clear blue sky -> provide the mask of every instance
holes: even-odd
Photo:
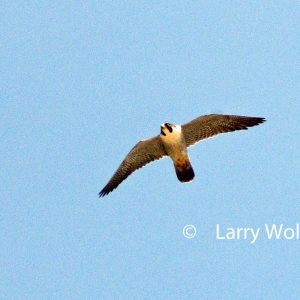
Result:
[[[1,202],[0,225],[1,234],[0,255],[0,295],[5,299],[300,299],[300,240],[269,240],[262,238],[253,244],[246,240],[217,240],[215,234],[216,223],[223,227],[258,227],[275,223],[293,227],[300,221],[299,164],[299,115],[300,111],[299,66],[299,1],[26,1],[3,1],[0,10],[1,113],[0,118],[0,176]],[[238,114],[265,117],[268,122],[247,131],[222,135],[199,144],[189,151],[197,178],[190,184],[179,184],[170,159],[165,159],[136,172],[107,197],[99,199],[98,194],[130,149],[138,140],[158,134],[162,122],[180,124],[200,115],[210,113]],[[183,238],[182,227],[192,223],[198,230],[194,239]]]

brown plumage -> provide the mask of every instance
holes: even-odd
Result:
[[[161,127],[161,134],[146,140],[142,140],[133,147],[109,181],[99,194],[101,198],[112,191],[131,174],[138,169],[153,161],[169,156],[173,161],[177,177],[181,182],[190,182],[194,177],[194,172],[187,153],[187,148],[195,144],[201,140],[214,136],[221,133],[231,132],[237,130],[246,130],[250,127],[258,125],[264,122],[264,118],[233,115],[227,115],[213,114],[201,116],[181,126],[168,123],[164,123]]]
[[[195,176],[194,171],[190,162],[188,156],[182,159],[176,159],[178,160],[174,161],[174,165],[177,177],[179,181],[184,182],[189,182],[193,180],[194,176]]]
[[[228,115],[213,114],[201,116],[183,125],[182,126],[183,135],[184,135],[187,148],[193,145],[201,140],[212,137],[218,134],[223,133],[230,132],[238,130],[246,130],[250,127],[258,125],[266,121],[264,118],[233,115]]]

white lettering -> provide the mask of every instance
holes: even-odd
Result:
[[[277,225],[275,224],[272,225],[271,229],[270,229],[268,224],[265,224],[265,227],[268,239],[272,239],[274,234],[276,238],[276,239],[280,239],[281,233],[282,232],[283,224],[281,224],[279,229],[277,229]]]
[[[219,224],[217,224],[216,227],[216,238],[219,239],[225,239],[225,237],[224,236],[220,236]]]
[[[238,240],[242,239],[247,240],[251,239],[250,242],[251,244],[255,243],[258,237],[260,232],[260,228],[256,228],[256,229],[250,227],[248,228],[239,227],[235,228],[230,227],[226,228],[226,232],[222,234],[220,232],[220,225],[216,223],[216,239],[221,240],[233,240],[237,239]]]

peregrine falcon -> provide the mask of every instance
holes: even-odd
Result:
[[[177,177],[180,182],[188,182],[192,181],[195,175],[188,155],[187,148],[204,139],[206,139],[221,133],[231,132],[237,130],[246,130],[250,127],[258,125],[264,122],[265,118],[233,115],[212,114],[201,116],[183,125],[176,125],[169,123],[162,123],[160,134],[154,137],[138,142],[130,151],[112,177],[103,189],[99,192],[99,197],[103,197],[113,191],[123,181],[131,174],[138,169],[153,161],[168,156],[172,159],[175,169]]]

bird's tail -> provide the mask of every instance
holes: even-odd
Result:
[[[177,177],[179,181],[184,182],[188,182],[192,181],[195,175],[191,164],[188,158],[184,158],[186,159],[174,161],[174,165]]]

